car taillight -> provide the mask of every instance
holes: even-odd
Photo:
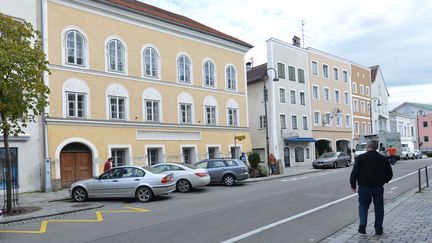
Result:
[[[162,178],[161,183],[166,184],[167,182],[168,184],[170,180],[168,176],[166,176]]]
[[[207,173],[203,172],[196,172],[195,175],[197,175],[199,177],[203,177],[207,176]]]

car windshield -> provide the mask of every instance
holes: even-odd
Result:
[[[159,174],[163,173],[163,171],[157,168],[148,166],[146,166],[142,167],[142,168],[154,174]]]
[[[358,151],[365,151],[367,146],[367,144],[357,144],[356,149]]]
[[[319,157],[321,158],[331,158],[335,157],[336,153],[335,152],[331,152],[329,153],[324,153],[324,154]]]
[[[407,152],[410,151],[408,147],[403,147],[402,150]]]
[[[191,169],[198,169],[198,167],[194,165],[188,164],[183,163],[182,165]]]

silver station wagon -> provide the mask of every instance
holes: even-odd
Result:
[[[170,193],[176,189],[173,174],[171,173],[164,172],[156,168],[148,167],[126,166],[119,166],[121,167],[116,167],[104,173],[97,178],[82,180],[72,184],[69,190],[70,196],[76,201],[81,202],[85,201],[89,198],[124,198],[129,197],[136,198],[138,201],[145,202],[151,201],[153,197]]]

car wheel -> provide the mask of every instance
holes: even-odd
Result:
[[[147,202],[151,201],[153,197],[153,193],[151,189],[149,187],[143,186],[141,187],[139,187],[136,192],[136,199],[140,201],[141,202]]]
[[[227,174],[229,175],[225,175],[223,178],[223,181],[224,185],[229,186],[231,186],[235,184],[235,177],[233,175]]]
[[[189,181],[185,179],[182,179],[177,182],[176,187],[177,191],[184,193],[191,191],[192,187],[190,182]]]
[[[335,170],[337,167],[337,162],[334,162],[333,167]]]
[[[73,199],[78,202],[83,202],[87,200],[88,198],[88,194],[86,190],[82,187],[77,187],[73,189],[72,194]]]
[[[318,167],[314,165],[313,168],[315,169],[319,168]]]
[[[350,165],[350,163],[347,159],[346,163],[346,167],[349,167]]]

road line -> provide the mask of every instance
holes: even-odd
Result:
[[[251,231],[241,235],[235,237],[224,241],[221,243],[233,243],[264,231],[277,226],[291,221],[315,212],[346,200],[351,198],[357,196],[357,193],[350,195],[339,199],[320,206],[306,211],[298,214],[278,221],[264,226]],[[419,172],[416,171],[411,173],[410,173],[392,180],[388,183],[392,183],[410,176]],[[431,166],[427,168],[432,168],[432,166]]]

